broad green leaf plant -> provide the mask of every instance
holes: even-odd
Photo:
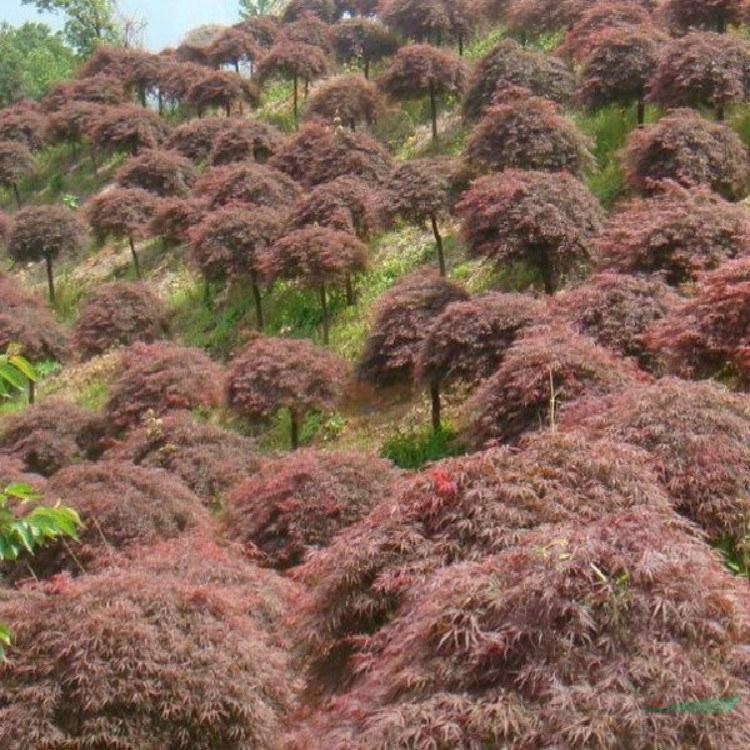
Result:
[[[39,378],[35,368],[11,346],[5,354],[0,354],[0,400],[12,398],[20,391],[22,392],[28,389],[29,401],[33,403],[34,397],[35,385]]]

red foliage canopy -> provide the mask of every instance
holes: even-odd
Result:
[[[527,88],[534,95],[549,99],[560,104],[568,103],[573,97],[575,85],[574,75],[561,59],[535,50],[526,49],[512,39],[504,39],[483,58],[478,63],[471,77],[463,104],[465,118],[475,120],[481,117],[484,107],[491,103],[497,90],[512,86]]]
[[[380,6],[380,14],[384,22],[391,28],[403,36],[421,42],[432,42],[438,44],[451,40],[457,41],[461,44],[470,36],[479,20],[476,5],[468,0],[384,0]]]
[[[363,518],[373,506],[391,493],[400,474],[388,462],[358,453],[334,453],[305,450],[267,463],[260,471],[234,489],[228,496],[224,519],[226,534],[246,547],[263,564],[280,569],[287,569],[300,564],[318,549],[327,547],[338,532]]]
[[[0,141],[0,184],[10,187],[16,185],[19,181],[33,172],[34,168],[34,160],[32,155],[28,148],[22,143],[14,141]]]
[[[74,212],[61,205],[40,205],[26,207],[15,214],[12,230],[8,242],[8,253],[14,260],[26,263],[35,262],[49,258],[55,258],[61,255],[74,255],[82,249],[85,238],[85,228]]]
[[[376,19],[362,18],[349,18],[341,21],[332,27],[332,41],[333,49],[339,62],[348,63],[360,60],[364,63],[365,75],[369,76],[369,67],[372,62],[377,62],[395,53],[399,46],[399,41],[385,26]]]
[[[172,243],[180,243],[187,242],[190,229],[200,223],[208,210],[208,204],[200,199],[194,198],[173,198],[161,200],[148,227],[148,236],[160,236],[166,241]]]
[[[360,381],[371,383],[379,387],[385,387],[412,382],[415,364],[422,343],[428,335],[432,322],[450,303],[468,300],[468,294],[460,287],[444,279],[435,272],[422,269],[398,280],[390,290],[381,296],[375,306],[372,326],[362,354],[357,364],[357,376]]]
[[[235,27],[229,27],[222,31],[220,35],[210,44],[206,54],[208,58],[214,65],[232,65],[238,74],[240,71],[240,64],[245,63],[254,64],[262,55],[262,50],[257,46],[254,36],[241,28]]]
[[[51,141],[56,143],[63,141],[76,143],[84,139],[91,130],[93,123],[101,118],[105,106],[97,103],[74,100],[64,104],[49,116],[49,127],[48,132]]]
[[[676,509],[701,526],[713,541],[728,540],[743,543],[750,514],[750,405],[746,396],[734,394],[711,382],[693,382],[665,377],[652,385],[638,385],[604,399],[573,405],[566,413],[563,426],[580,428],[594,435],[644,448],[651,454],[660,479],[673,498]]]
[[[139,425],[146,414],[150,412],[160,416],[172,410],[187,409],[208,409],[220,406],[223,399],[224,374],[222,368],[211,360],[202,349],[183,347],[168,343],[157,343],[147,344],[138,342],[132,345],[123,352],[117,377],[110,389],[106,410],[109,421],[115,428],[126,429]]]
[[[291,0],[287,4],[282,18],[285,24],[288,24],[301,19],[305,19],[307,15],[313,16],[327,23],[333,22],[337,13],[336,3],[332,0]]]
[[[687,187],[704,185],[731,199],[744,195],[750,176],[750,158],[743,143],[737,134],[724,124],[707,121],[697,112],[687,108],[672,111],[653,125],[633,131],[628,138],[623,157],[623,165],[629,185],[635,190],[645,192],[652,191],[659,180],[671,179]]]
[[[566,173],[553,174],[507,169],[504,173],[477,179],[464,194],[456,209],[463,221],[462,232],[472,255],[488,257],[498,263],[522,260],[538,268],[546,291],[551,294],[563,280],[588,260],[594,237],[601,227],[603,212],[595,198],[577,179]]]
[[[294,576],[309,586],[313,595],[296,617],[303,653],[314,677],[339,689],[349,668],[356,665],[349,657],[366,646],[361,637],[376,632],[395,617],[411,591],[420,591],[431,574],[465,560],[480,561],[521,543],[533,529],[548,523],[588,523],[608,514],[644,505],[668,512],[669,503],[640,450],[616,442],[588,440],[579,435],[544,433],[528,437],[521,451],[497,449],[439,463],[412,478],[403,488],[382,500],[369,515],[308,561]]]
[[[285,141],[285,136],[278,130],[272,126],[259,120],[243,119],[231,120],[231,126],[220,128],[212,140],[212,145],[210,149],[210,163],[214,165],[223,165],[247,160],[264,163],[280,150]]]
[[[153,194],[140,188],[109,188],[92,197],[86,205],[86,215],[91,226],[100,241],[105,240],[109,235],[120,238],[125,237],[133,239],[142,238],[147,235],[148,224],[155,214],[159,201]]]
[[[569,402],[584,397],[607,395],[639,382],[650,381],[649,377],[628,360],[622,360],[587,337],[579,335],[565,325],[553,324],[528,329],[507,351],[496,373],[486,381],[466,405],[465,412],[470,421],[466,434],[473,446],[480,447],[516,442],[524,433],[555,424]]]
[[[237,132],[243,127],[245,121],[239,118],[207,117],[199,119],[193,119],[181,124],[172,131],[166,143],[166,148],[175,150],[196,162],[201,162],[206,160],[214,147],[215,142],[223,135]]]
[[[283,38],[270,49],[260,62],[257,68],[258,79],[263,82],[273,77],[279,77],[287,79],[295,79],[310,82],[322,76],[328,72],[330,64],[326,54],[320,47],[293,41]]]
[[[496,102],[485,109],[482,119],[472,132],[467,142],[465,156],[470,165],[481,172],[515,169],[541,170],[553,172],[565,171],[579,175],[594,162],[590,152],[592,141],[582,134],[572,121],[560,114],[556,105],[549,100],[534,96],[526,89],[512,87],[496,91]]]
[[[295,181],[279,170],[269,166],[246,162],[214,168],[203,174],[198,180],[195,186],[194,194],[207,200],[212,207],[216,208],[234,203],[266,206],[273,208],[292,204],[300,197],[302,190]]]
[[[14,141],[24,145],[31,150],[41,149],[46,143],[48,136],[48,122],[44,114],[36,109],[20,105],[16,105],[0,109],[0,141]]]
[[[161,196],[186,195],[196,178],[196,173],[190,160],[173,151],[161,150],[150,150],[127,160],[117,173],[116,180],[122,186],[128,188],[141,188]]]
[[[459,95],[465,90],[468,74],[468,69],[461,59],[452,53],[425,44],[403,46],[397,51],[390,65],[379,82],[382,89],[391,96],[401,99],[417,98],[430,94],[441,96]]]
[[[355,130],[357,125],[363,123],[370,125],[375,122],[379,110],[383,104],[382,96],[376,86],[360,75],[341,75],[329,79],[320,84],[313,92],[306,105],[305,114],[306,118],[318,118],[328,121],[342,124]]]
[[[76,325],[74,343],[79,354],[85,358],[101,354],[113,347],[129,345],[137,341],[152,342],[165,336],[167,332],[167,310],[164,304],[149,287],[141,283],[116,282],[98,286],[85,304]]]
[[[413,159],[399,163],[392,171],[386,183],[382,201],[385,213],[391,218],[400,218],[416,224],[422,224],[434,217],[439,217],[450,210],[455,199],[454,190],[458,168],[456,162],[449,158],[434,158],[432,159]]]
[[[141,149],[155,149],[164,143],[168,134],[168,125],[157,113],[138,106],[127,104],[103,109],[100,116],[92,120],[89,135],[92,143],[96,149],[104,152],[125,151],[136,156]]]
[[[698,2],[691,0],[665,0],[660,9],[669,24],[679,30],[686,30],[697,27],[714,29],[721,32],[725,31],[728,24],[733,23],[740,23],[746,18],[747,6],[746,0],[702,0]]]
[[[88,102],[112,107],[125,104],[127,97],[122,76],[96,75],[80,79],[61,82],[52,86],[42,103],[45,110],[49,113],[53,113],[74,102]]]
[[[228,117],[234,105],[246,103],[255,106],[260,102],[260,91],[254,83],[233,72],[219,71],[207,72],[190,86],[186,93],[185,102],[195,108],[200,117],[208,108],[224,108]]]
[[[600,267],[626,273],[660,273],[668,283],[675,285],[695,279],[700,271],[709,270],[732,258],[750,255],[750,219],[745,208],[731,204],[705,188],[685,189],[674,183],[662,183],[658,193],[647,199],[635,198],[612,216],[604,232],[597,241],[597,262]]]

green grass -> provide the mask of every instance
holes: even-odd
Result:
[[[417,429],[412,431],[400,431],[386,440],[380,451],[381,457],[389,459],[396,465],[403,469],[414,470],[420,469],[427,463],[445,458],[459,456],[465,454],[465,449],[457,440],[456,433],[448,426],[444,426],[440,431],[435,432],[430,428]]]

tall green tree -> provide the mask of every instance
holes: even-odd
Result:
[[[23,5],[31,5],[42,11],[59,13],[65,16],[64,37],[68,44],[81,56],[86,57],[101,43],[123,43],[122,27],[118,19],[118,9],[116,0],[22,0]]]
[[[52,84],[71,76],[75,63],[75,54],[65,43],[62,34],[53,32],[43,23],[27,23],[17,27],[2,22],[0,26],[0,106],[5,106],[21,99],[37,99],[44,95]]]
[[[243,18],[272,14],[280,11],[285,4],[283,0],[240,0],[240,13]]]

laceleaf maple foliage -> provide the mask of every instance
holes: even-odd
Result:
[[[0,141],[0,185],[13,191],[17,207],[21,207],[22,201],[19,188],[19,183],[33,172],[35,165],[34,158],[31,152],[24,144],[14,141]]]
[[[159,94],[160,110],[167,106],[175,108],[185,104],[188,93],[192,87],[206,75],[211,70],[206,65],[188,62],[177,62],[172,59],[162,65],[157,85]]]
[[[551,299],[552,310],[581,334],[588,336],[602,346],[623,356],[635,358],[644,369],[652,370],[656,363],[643,337],[653,324],[669,315],[679,302],[679,298],[671,288],[657,277],[639,276],[604,272],[593,276],[576,288],[561,291]]]
[[[168,331],[168,315],[166,307],[159,297],[144,283],[115,282],[97,286],[84,305],[75,327],[74,345],[80,357],[87,358],[101,354],[114,347],[127,346],[137,341],[150,343],[166,336]]]
[[[32,405],[15,414],[5,416],[0,424],[0,454],[21,460],[26,471],[50,477],[64,467],[97,458],[101,451],[102,425],[97,415],[62,399],[48,398],[38,404]]]
[[[661,510],[642,506],[611,513],[583,525],[579,519],[530,532],[518,545],[480,560],[449,565],[413,591],[399,618],[370,639],[354,686],[331,706],[317,714],[307,736],[316,738],[322,748],[408,747],[417,749],[482,746],[542,748],[556,743],[568,747],[690,746],[708,736],[713,746],[745,746],[750,739],[746,723],[747,707],[730,723],[725,716],[702,713],[671,713],[656,720],[646,709],[729,695],[747,701],[746,666],[742,645],[747,637],[747,593],[743,583],[727,574],[717,554],[690,533],[693,527]],[[304,730],[299,744],[291,747],[305,748]]]
[[[647,337],[647,342],[658,358],[663,361],[670,372],[683,377],[706,378],[720,375],[731,376],[745,389],[750,382],[750,341],[748,337],[750,309],[750,258],[742,258],[725,263],[715,270],[701,275],[692,296],[674,308],[666,318],[652,327]]]
[[[196,183],[193,195],[207,200],[213,209],[232,204],[260,205],[275,208],[294,203],[301,195],[302,189],[292,178],[272,166],[247,162],[242,162],[213,168],[201,175]]]
[[[611,32],[633,32],[637,30],[643,32],[653,31],[657,25],[650,11],[644,6],[629,0],[604,0],[594,4],[582,12],[576,22],[567,31],[563,42],[555,53],[568,57],[578,64],[585,63],[600,39],[605,38]]]
[[[298,133],[290,138],[270,161],[271,165],[286,173],[308,189],[341,176],[359,177],[371,185],[382,185],[391,168],[391,158],[387,151],[375,140],[363,132],[353,132],[348,129],[336,128],[318,121],[303,124]]]
[[[48,287],[50,302],[55,303],[55,291],[53,267],[54,261],[62,256],[74,256],[82,250],[85,239],[85,228],[75,212],[61,205],[27,206],[16,213],[7,245],[8,253],[13,260],[24,263],[44,261],[46,266]]]
[[[280,211],[262,206],[230,204],[207,214],[203,220],[190,230],[189,238],[193,259],[207,282],[218,280],[234,282],[245,280],[251,284],[256,308],[256,323],[259,330],[263,330],[264,323],[261,293],[262,278],[265,270],[262,261],[263,255],[283,232],[284,220]]]
[[[652,380],[631,361],[622,359],[566,325],[554,322],[529,328],[507,350],[495,374],[484,382],[464,407],[467,424],[465,431],[466,439],[476,448],[515,443],[526,433],[548,426],[554,428],[570,402],[584,397],[603,396],[619,392],[628,386]]]
[[[256,84],[244,78],[237,73],[218,70],[208,71],[200,79],[196,80],[186,93],[185,102],[194,108],[200,117],[208,110],[215,108],[223,109],[229,118],[234,108],[247,104],[255,107],[260,101],[260,91]]]
[[[32,151],[42,148],[48,141],[48,122],[46,116],[39,109],[21,104],[0,109],[0,141],[13,141],[24,145]]]
[[[622,159],[622,163],[629,186],[636,191],[647,193],[655,189],[656,183],[669,179],[687,187],[706,186],[730,199],[742,197],[746,193],[750,171],[750,161],[745,146],[737,134],[723,123],[708,121],[693,109],[678,109],[670,112],[654,124],[634,131],[628,137]]]
[[[469,120],[479,120],[484,108],[491,103],[497,90],[511,86],[519,86],[527,89],[537,96],[549,99],[559,104],[566,104],[572,100],[575,88],[575,78],[573,73],[560,58],[534,50],[526,49],[512,39],[504,39],[478,62],[471,76],[463,103],[463,114]]]
[[[162,145],[167,137],[169,128],[167,124],[157,113],[139,106],[125,104],[103,109],[100,116],[92,120],[90,125],[89,136],[93,145],[98,152],[108,153],[123,151],[135,156],[143,149],[155,149]]]
[[[227,496],[223,520],[226,536],[243,545],[260,564],[280,569],[287,569],[299,565],[318,550],[328,546],[336,534],[363,518],[371,508],[392,492],[400,475],[388,461],[360,454],[301,450],[292,455],[269,461],[252,477],[235,487]]]
[[[660,480],[671,495],[675,508],[704,529],[712,541],[730,541],[745,550],[747,526],[750,509],[750,452],[749,448],[750,412],[746,395],[735,394],[713,382],[694,382],[668,377],[651,384],[636,385],[603,399],[582,401],[572,406],[563,417],[563,427],[583,430],[592,435],[641,447],[650,453]]]
[[[281,24],[280,20],[277,16],[266,14],[248,16],[238,23],[234,25],[234,27],[250,35],[258,47],[265,51],[271,48],[275,42],[281,30]]]
[[[750,219],[745,208],[731,203],[705,188],[684,188],[673,182],[662,182],[657,193],[647,198],[636,198],[623,205],[620,210],[612,214],[603,233],[597,240],[597,265],[601,268],[625,273],[660,274],[668,284],[677,285],[694,280],[701,271],[711,270],[728,260],[750,254]]]
[[[208,59],[217,66],[231,65],[236,73],[240,73],[241,65],[249,65],[251,70],[263,53],[262,49],[257,45],[254,36],[241,28],[233,27],[227,27],[210,45],[207,52]]]
[[[732,103],[746,101],[749,95],[747,77],[747,72],[750,67],[750,45],[742,39],[732,36],[710,32],[693,32],[670,42],[661,53],[659,63],[649,84],[649,99],[665,107],[693,107],[706,106],[713,107],[718,120],[723,120],[725,107]]]
[[[224,373],[222,367],[212,361],[203,350],[164,342],[147,343],[137,342],[123,351],[115,380],[110,387],[106,411],[107,416],[114,429],[123,430],[138,426],[149,411],[159,416],[173,410],[209,409],[219,407],[223,399]]]
[[[467,41],[478,24],[479,18],[477,6],[468,0],[384,0],[380,7],[380,15],[385,24],[403,37],[420,42],[440,45],[445,42],[456,42],[462,53],[465,40]]]
[[[82,142],[86,140],[93,123],[100,118],[105,106],[98,103],[75,100],[63,104],[48,116],[48,133],[51,143],[67,142],[75,147]]]
[[[703,0],[703,2],[694,2],[690,0],[666,0],[661,6],[660,11],[671,26],[681,31],[697,28],[713,29],[721,33],[726,32],[728,24],[740,23],[746,18],[747,4],[744,0]]]
[[[331,30],[331,37],[333,50],[338,61],[344,63],[359,62],[363,67],[363,74],[369,79],[371,65],[391,56],[399,48],[399,39],[381,22],[375,18],[355,17],[343,19],[333,26]]]
[[[435,271],[419,270],[400,279],[377,300],[373,310],[371,327],[361,356],[356,365],[356,375],[359,380],[380,387],[412,383],[415,365],[422,343],[428,335],[433,321],[450,303],[468,300],[468,294],[464,289],[440,276]]]
[[[4,211],[0,211],[0,243],[4,243],[6,241],[11,229],[11,219]]]
[[[286,279],[295,281],[302,286],[319,292],[323,321],[323,341],[326,346],[329,342],[329,320],[328,295],[332,286],[350,283],[351,278],[365,270],[368,262],[368,250],[366,245],[350,232],[311,225],[286,233],[273,243],[263,255],[260,262],[260,270],[263,277],[268,280]]]
[[[253,441],[236,433],[199,421],[187,411],[172,411],[163,416],[146,419],[143,426],[130,430],[124,437],[105,452],[103,459],[110,460],[129,461],[140,466],[163,469],[179,479],[206,503],[216,503],[229,488],[240,483],[254,475],[259,469],[261,461]]]
[[[196,172],[191,161],[185,157],[174,151],[158,149],[145,151],[138,156],[132,157],[126,161],[116,174],[116,180],[119,185],[128,188],[142,188],[163,197],[170,196],[183,196],[188,193],[196,178]]]
[[[395,99],[406,100],[429,97],[432,125],[433,140],[437,140],[438,134],[437,118],[438,112],[438,99],[459,96],[465,91],[468,77],[468,69],[461,59],[451,52],[439,49],[427,44],[416,44],[402,47],[395,54],[390,65],[378,82],[383,91]]]
[[[53,85],[43,99],[42,104],[44,110],[51,115],[68,105],[75,102],[85,102],[97,104],[110,108],[125,105],[127,98],[123,78],[107,75],[97,75],[84,78],[61,82]]]
[[[546,309],[543,302],[527,295],[496,293],[489,294],[451,303],[436,317],[420,347],[414,369],[414,379],[426,385],[431,393],[433,427],[438,430],[441,424],[440,411],[441,390],[458,383],[474,386],[495,372],[509,347],[528,325],[538,324],[545,317]]]
[[[223,135],[238,131],[244,126],[244,121],[239,118],[211,117],[196,119],[191,119],[179,125],[171,132],[165,145],[168,149],[177,151],[198,164],[207,160],[218,138]]]
[[[635,102],[637,106],[637,124],[643,125],[645,117],[645,104],[646,88],[657,69],[663,48],[669,37],[651,26],[624,26],[593,32],[587,39],[588,49],[579,78],[578,98],[584,105],[593,108],[614,104],[630,105]]]
[[[103,242],[109,237],[128,240],[136,275],[141,278],[140,263],[135,244],[136,240],[144,239],[147,235],[149,223],[155,215],[159,204],[159,197],[141,188],[119,188],[115,187],[103,190],[88,201],[85,207],[85,212],[89,223],[98,241]]]
[[[32,488],[32,490],[41,495],[43,493],[46,483],[46,479],[40,475],[27,472],[24,467],[23,463],[16,458],[4,455],[0,452],[0,485],[7,487],[14,483],[24,484]]]
[[[579,268],[586,265],[593,249],[593,239],[600,230],[604,216],[600,205],[582,183],[568,173],[555,174],[510,169],[503,172],[474,180],[455,208],[462,221],[462,233],[472,256],[488,258],[499,264],[521,260],[531,265],[539,272],[546,292],[551,295],[569,276],[577,274]]]
[[[209,210],[208,204],[199,198],[168,198],[160,201],[148,226],[148,236],[154,236],[161,237],[167,244],[177,244],[187,242],[191,228],[199,224]]]
[[[94,745],[152,750],[165,748],[207,750],[217,747],[273,747],[282,731],[283,719],[292,706],[298,684],[277,641],[245,610],[247,599],[242,589],[191,582],[176,573],[160,575],[125,567],[72,581],[61,578],[34,592],[1,592],[0,613],[12,629],[17,650],[12,661],[4,665],[0,693],[5,707],[0,742],[6,746],[48,746],[61,743],[77,750]],[[78,656],[72,660],[66,656],[71,648]]]
[[[573,122],[560,113],[557,106],[549,100],[533,96],[529,90],[516,87],[496,90],[494,103],[485,108],[482,118],[471,133],[466,144],[465,157],[470,167],[479,172],[502,171],[506,169],[523,169],[556,172],[565,171],[578,176],[594,163],[591,153],[592,141],[580,132]]]
[[[282,18],[285,25],[299,20],[304,20],[308,15],[313,16],[329,24],[333,22],[337,14],[337,7],[334,0],[290,0],[285,9]]]
[[[344,689],[367,645],[364,637],[375,633],[397,617],[404,602],[436,572],[464,561],[480,561],[518,545],[539,525],[559,523],[588,523],[614,512],[642,506],[669,512],[669,501],[649,467],[645,452],[615,442],[590,440],[580,435],[547,432],[527,437],[522,450],[496,449],[456,459],[444,460],[417,474],[390,496],[383,497],[371,513],[296,570],[294,577],[309,587],[312,595],[294,618],[303,655],[307,659],[312,679],[334,691]]]
[[[305,107],[305,118],[316,118],[350,127],[353,131],[360,125],[371,125],[376,121],[378,112],[383,107],[383,97],[378,88],[360,75],[339,75],[326,80],[314,89]]]
[[[331,41],[331,26],[313,14],[308,13],[296,20],[284,25],[278,38],[279,42],[283,39],[286,43],[299,43],[319,48],[327,55],[332,53]]]
[[[291,448],[296,449],[299,443],[299,428],[306,417],[313,411],[333,411],[342,397],[348,374],[348,364],[306,340],[257,337],[252,340],[230,363],[227,381],[226,397],[228,405],[237,414],[252,421],[265,421],[282,409],[288,410],[291,420]]]
[[[230,127],[220,128],[212,140],[209,157],[210,163],[215,166],[250,160],[260,164],[267,162],[273,155],[279,151],[285,141],[285,135],[271,125],[262,121],[242,118],[233,120]]]
[[[144,468],[127,462],[102,461],[65,467],[51,477],[46,487],[47,495],[76,509],[84,524],[76,542],[51,543],[33,557],[22,556],[12,568],[11,575],[15,579],[28,577],[30,567],[37,578],[47,578],[64,572],[77,575],[106,567],[118,551],[137,547],[141,550],[151,544],[186,533],[198,525],[208,523],[208,515],[197,496],[191,492],[175,477],[160,469]]]

